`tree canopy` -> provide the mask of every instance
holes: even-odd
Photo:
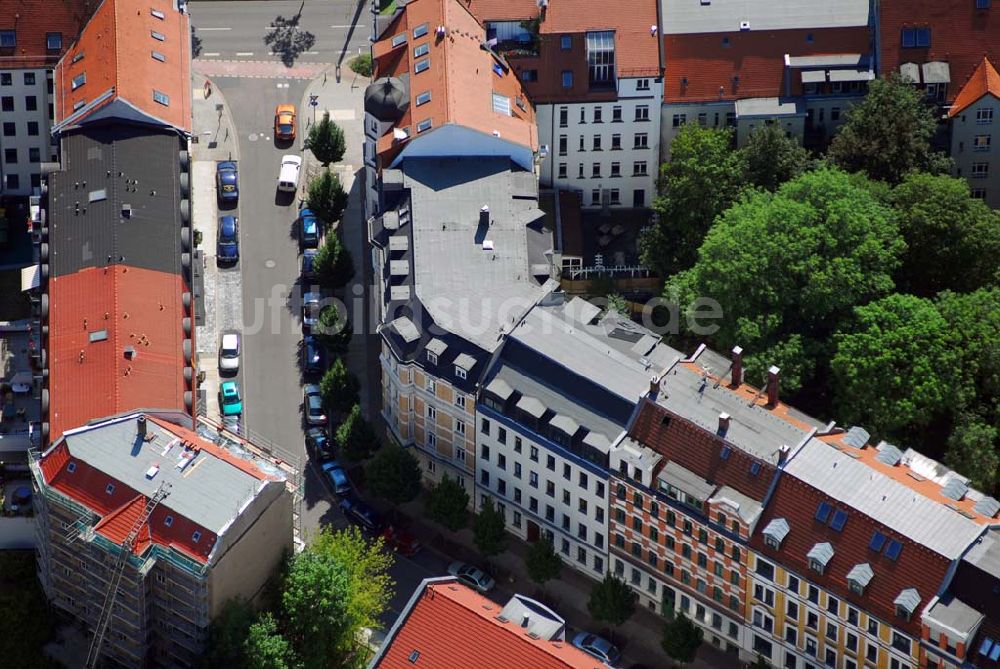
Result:
[[[209,636],[204,659],[204,667],[230,667],[240,669],[247,666],[245,660],[245,645],[250,628],[255,623],[256,613],[247,601],[240,598],[227,600],[209,628]]]
[[[358,379],[348,371],[342,358],[338,357],[326,371],[321,379],[320,386],[321,394],[325,405],[331,409],[338,411],[347,411],[358,402],[360,386]]]
[[[458,484],[457,480],[444,475],[441,481],[432,487],[426,497],[426,516],[453,531],[457,531],[467,524],[469,497],[468,493]]]
[[[677,662],[683,664],[692,662],[695,658],[698,649],[701,645],[703,640],[703,630],[692,622],[682,611],[672,620],[665,623],[661,642],[661,646],[668,655]]]
[[[291,669],[295,666],[294,661],[294,653],[288,641],[280,632],[274,616],[269,612],[265,612],[248,628],[243,648],[243,657],[239,666],[245,666],[249,669]],[[230,667],[237,665],[214,665]]]
[[[931,139],[935,131],[936,123],[932,107],[925,102],[922,91],[895,74],[887,79],[878,79],[870,82],[867,94],[862,101],[846,111],[846,120],[834,138],[828,150],[828,156],[837,165],[849,172],[864,171],[873,179],[895,184],[901,182],[907,173],[918,170],[941,172],[948,168],[950,161],[931,151]]]
[[[341,185],[339,177],[328,170],[324,170],[320,175],[310,181],[307,189],[306,202],[307,207],[315,213],[326,227],[340,220],[348,202],[348,195]]]
[[[342,423],[336,429],[334,439],[338,447],[338,453],[345,462],[359,462],[367,457],[373,451],[378,448],[379,442],[378,438],[373,427],[363,416],[359,404],[354,404]]]
[[[809,153],[797,140],[789,137],[779,124],[766,124],[751,131],[744,146],[739,150],[746,183],[770,191],[775,191],[782,184],[807,171],[811,165]]]
[[[346,150],[346,143],[344,131],[330,117],[329,112],[324,112],[322,119],[311,126],[305,142],[305,148],[309,149],[317,159],[325,166],[341,160]]]
[[[370,490],[375,495],[398,506],[416,498],[420,491],[422,474],[419,462],[411,452],[395,444],[389,444],[380,448],[367,467],[367,479]]]
[[[284,582],[282,597],[283,619],[287,637],[305,669],[319,669],[331,666],[331,661],[346,656],[354,646],[349,634],[356,625],[349,610],[350,578],[347,567],[314,550],[305,550],[293,558]]]
[[[325,238],[324,242],[319,248],[313,261],[313,269],[319,285],[330,290],[334,290],[344,287],[353,278],[355,271],[352,257],[338,234],[328,234]]]
[[[474,540],[481,553],[488,558],[499,554],[505,549],[507,536],[503,512],[494,504],[491,497],[487,497],[479,512],[474,519],[473,526]]]
[[[602,581],[594,585],[588,603],[588,610],[595,619],[609,623],[613,628],[622,624],[633,615],[638,596],[627,583],[617,576],[609,572]]]
[[[548,581],[559,577],[563,566],[562,560],[556,552],[553,544],[549,539],[544,538],[537,541],[530,546],[525,559],[526,568],[531,579],[540,585],[544,585]]]

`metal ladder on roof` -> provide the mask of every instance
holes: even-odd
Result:
[[[85,667],[89,669],[96,667],[100,654],[103,641],[110,623],[121,579],[129,557],[132,553],[136,541],[141,530],[158,504],[169,494],[170,484],[163,481],[152,497],[148,498],[145,507],[136,520],[120,546],[120,551],[116,562],[111,571],[111,577],[89,650]]]

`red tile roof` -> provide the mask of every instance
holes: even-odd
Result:
[[[950,562],[939,554],[896,533],[857,510],[841,504],[791,475],[782,474],[751,539],[751,547],[768,559],[787,566],[790,570],[827,589],[839,597],[918,638],[920,633],[920,611],[940,589]],[[840,533],[813,517],[821,501],[848,512],[848,519]],[[849,591],[846,575],[854,566],[867,562],[875,574],[861,596]],[[834,553],[822,576],[809,568],[807,554],[815,544],[828,541],[833,547]],[[894,601],[903,589],[915,588],[920,596],[920,604],[908,622],[896,615]],[[774,518],[785,518],[790,529],[777,551],[766,546],[763,540],[763,531]],[[888,538],[900,542],[903,547],[898,559],[893,561],[881,553],[870,550],[869,543],[876,530]]]
[[[90,116],[99,109],[120,100],[145,115],[151,120],[187,132],[191,132],[190,28],[188,15],[174,9],[172,0],[149,0],[140,5],[122,0],[104,0],[86,26],[81,37],[70,49],[59,63],[55,72],[55,84],[57,88],[55,116],[57,125],[75,114],[74,107],[80,101],[91,104],[107,93],[112,93],[108,98],[75,118],[74,122]],[[154,91],[165,94],[169,99],[169,106],[154,101]],[[86,82],[73,90],[72,80],[80,74],[86,74]],[[165,62],[154,58],[153,51],[165,56]],[[155,17],[153,11],[163,15],[162,19]]]
[[[603,665],[567,642],[550,641],[529,637],[515,621],[502,622],[496,618],[502,607],[460,583],[453,581],[421,585],[422,592],[412,608],[404,612],[401,626],[372,666],[381,669],[563,669],[600,669]],[[409,659],[414,652],[420,653],[415,663]]]
[[[16,49],[0,49],[0,68],[34,68],[54,65],[59,58],[79,35],[94,6],[93,0],[0,0],[0,17],[4,17],[2,28],[16,30]],[[47,45],[47,33],[60,33],[62,38],[62,48],[58,50],[48,50]]]
[[[955,98],[953,105],[949,111],[949,116],[954,116],[976,102],[987,94],[1000,98],[1000,75],[988,58],[984,58]]]
[[[126,539],[143,512],[148,500],[146,496],[140,494],[121,507],[104,516],[95,527],[95,531],[117,544],[121,544]],[[151,543],[151,536],[148,521],[141,526],[133,547],[133,554],[142,555]]]
[[[500,75],[493,71],[495,60],[481,45],[485,40],[485,29],[460,0],[415,0],[406,4],[404,10],[383,33],[384,37],[373,45],[373,55],[376,59],[376,77],[409,75],[409,108],[396,126],[409,129],[411,138],[417,136],[416,124],[425,119],[433,120],[432,130],[446,124],[457,124],[488,134],[498,131],[502,138],[538,150],[538,140],[534,109],[513,71]],[[429,47],[429,68],[419,73],[412,71],[416,60],[412,57],[413,49],[424,44]],[[391,133],[379,141],[378,151],[384,166],[387,157],[402,145],[393,143]],[[492,93],[508,97],[511,107],[511,116],[492,111]],[[427,35],[413,39],[413,28],[427,23]],[[408,40],[399,46],[392,47],[392,37],[405,32]],[[418,107],[415,98],[422,92],[431,92],[431,99]],[[438,25],[447,26],[447,36],[442,39],[434,34]],[[515,103],[518,99],[524,102],[524,110]]]
[[[484,24],[488,21],[516,21],[533,19],[539,16],[538,0],[460,0],[473,15]]]
[[[669,103],[694,102],[786,95],[784,58],[786,54],[794,57],[854,53],[867,55],[871,52],[868,31],[865,27],[821,29],[764,31],[671,35],[664,36],[665,60],[664,100]],[[801,78],[796,71],[790,70],[792,95],[802,94]],[[739,76],[738,85],[733,82],[734,76]],[[723,39],[728,39],[728,46],[724,46]]]
[[[899,72],[900,65],[907,62],[922,63],[942,60],[949,64],[951,81],[948,90],[948,100],[953,99],[985,57],[1000,63],[1000,14],[995,7],[978,11],[973,0],[942,3],[938,0],[883,0],[878,3],[881,53],[880,73]],[[931,40],[929,48],[902,48],[902,29],[911,27],[930,27]]]
[[[183,373],[186,363],[183,348],[182,317],[191,315],[182,303],[183,281],[180,275],[118,265],[107,268],[89,268],[70,275],[51,278],[49,285],[50,304],[49,329],[49,442],[54,443],[65,430],[81,426],[92,420],[140,408],[185,410],[184,393],[187,388]],[[106,331],[106,340],[90,342],[91,334]],[[125,358],[125,349],[130,345],[137,351],[133,359]]]

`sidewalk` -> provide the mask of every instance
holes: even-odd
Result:
[[[603,623],[594,622],[587,608],[591,590],[595,582],[566,564],[559,579],[547,582],[543,589],[528,578],[525,560],[529,545],[512,535],[508,535],[507,550],[489,561],[497,582],[497,590],[493,596],[503,602],[516,592],[539,600],[552,608],[573,628],[602,633]],[[614,632],[615,641],[623,653],[623,668],[638,664],[647,667],[671,667],[673,663],[660,646],[664,619],[656,613],[637,606],[634,615]],[[487,561],[476,550],[471,527],[454,533],[423,518],[424,503],[422,494],[417,500],[398,507],[394,510],[408,520],[407,528],[425,546],[450,558],[485,566]],[[704,643],[694,662],[684,666],[690,669],[725,669],[742,666],[738,659]]]

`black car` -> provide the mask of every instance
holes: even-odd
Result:
[[[329,437],[328,433],[322,428],[318,427],[312,427],[306,432],[305,439],[307,450],[314,454],[315,459],[323,460],[333,458],[335,455],[333,442]]]
[[[217,163],[217,190],[219,202],[223,204],[231,204],[235,205],[238,201],[239,193],[237,165],[235,161],[221,161]]]
[[[315,249],[307,249],[302,253],[301,264],[301,277],[306,280],[311,279],[315,277],[314,268],[314,261],[318,251]]]
[[[325,353],[323,348],[315,337],[311,335],[307,335],[303,338],[302,349],[303,371],[307,374],[319,374],[323,372],[325,367]]]
[[[380,534],[386,526],[380,515],[366,503],[359,499],[351,496],[347,496],[341,500],[339,505],[341,510],[350,522],[357,524],[367,533],[374,535]]]

